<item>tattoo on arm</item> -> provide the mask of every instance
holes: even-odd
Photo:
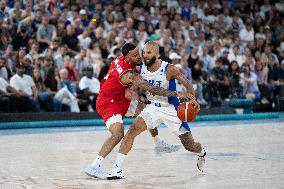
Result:
[[[191,95],[195,96],[195,92],[193,87],[191,83],[188,80],[179,70],[172,66],[171,65],[171,69],[169,71],[172,73],[170,74],[174,76],[172,77],[176,79],[186,88],[187,92],[188,93],[193,94]]]
[[[177,96],[177,92],[173,91],[170,91],[166,89],[159,87],[154,86],[147,82],[142,78],[140,74],[133,72],[132,71],[130,75],[129,73],[129,79],[133,85],[143,89],[144,90],[149,92],[155,95],[162,96],[167,96],[165,97],[172,96]]]

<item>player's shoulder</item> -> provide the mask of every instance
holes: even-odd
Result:
[[[124,63],[125,61],[125,57],[123,56],[119,56],[113,60],[115,61],[113,62],[118,63]]]
[[[166,61],[161,60],[161,62],[162,64],[160,65],[166,67],[167,71],[167,72],[171,72],[172,70],[176,70],[175,66],[172,64]]]

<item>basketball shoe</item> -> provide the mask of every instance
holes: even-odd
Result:
[[[105,175],[102,171],[101,167],[99,166],[100,167],[91,166],[93,165],[88,165],[85,170],[85,173],[89,176],[95,178],[103,179],[107,179],[107,175]]]
[[[116,164],[114,164],[112,170],[111,174],[108,175],[107,178],[109,180],[121,179],[124,178],[124,174],[121,168]]]
[[[162,140],[156,145],[155,146],[154,151],[155,155],[160,156],[161,156],[162,153],[171,153],[176,152],[181,149],[181,145],[173,144],[169,144],[167,143],[163,140]]]
[[[199,171],[204,172],[205,159],[206,153],[206,152],[204,148],[202,148],[202,150],[201,155],[197,155],[198,159],[197,157],[197,167]]]

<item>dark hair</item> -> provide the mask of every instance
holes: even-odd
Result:
[[[51,67],[47,72],[45,80],[46,82],[46,80],[51,81],[55,81],[55,68],[53,67]]]
[[[128,55],[128,53],[136,48],[136,46],[134,44],[130,43],[126,43],[126,45],[125,43],[121,49],[122,53],[124,57]]]

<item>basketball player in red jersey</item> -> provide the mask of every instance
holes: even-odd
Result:
[[[96,106],[98,112],[102,117],[105,123],[111,134],[111,136],[106,140],[101,149],[98,155],[92,164],[87,166],[85,173],[90,176],[99,178],[103,179],[107,178],[105,174],[103,174],[102,169],[102,162],[104,159],[121,140],[124,136],[123,117],[127,112],[131,101],[125,97],[126,88],[130,86],[142,89],[156,95],[169,97],[170,96],[177,96],[181,98],[189,98],[188,93],[183,93],[171,91],[158,87],[153,86],[144,80],[135,70],[135,66],[140,65],[142,62],[137,47],[130,43],[126,43],[122,48],[122,52],[123,56],[117,57],[111,64],[108,73],[105,77],[101,84],[101,87],[99,95],[97,99]]]
[[[197,156],[197,168],[203,172],[203,167],[205,163],[205,158],[206,152],[200,143],[195,141],[191,133],[190,127],[186,122],[182,122],[177,116],[176,108],[177,108],[180,102],[176,97],[167,98],[156,95],[147,94],[147,99],[153,103],[147,105],[135,119],[133,123],[123,139],[115,163],[111,172],[107,179],[119,179],[124,177],[122,166],[125,158],[132,147],[135,138],[141,133],[146,130],[150,130],[155,128],[162,123],[173,131],[173,133],[177,135],[185,149],[196,154]],[[143,51],[145,62],[141,68],[141,77],[153,85],[160,86],[167,89],[176,90],[176,80],[178,81],[186,87],[188,93],[192,95],[190,100],[198,110],[199,106],[194,95],[194,90],[192,86],[189,82],[178,69],[168,63],[157,58],[159,55],[159,45],[153,41],[148,41],[145,45]]]

